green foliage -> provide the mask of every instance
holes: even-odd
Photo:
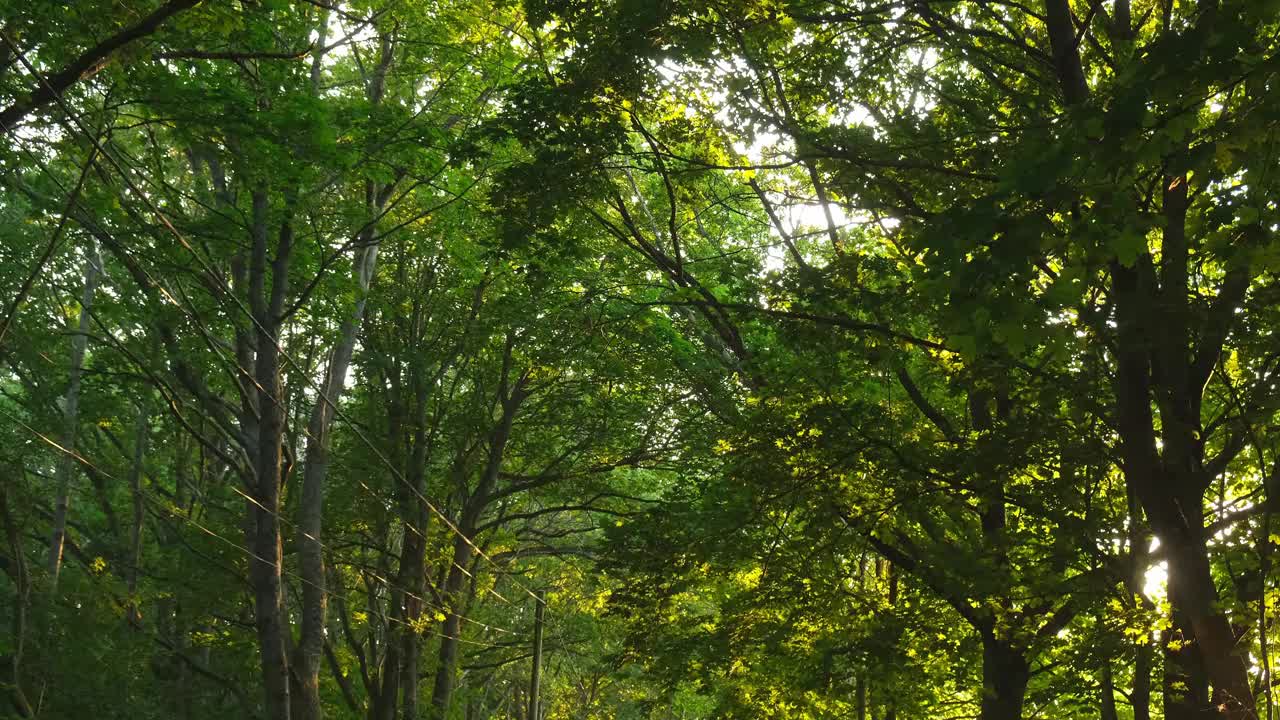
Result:
[[[270,2],[198,3],[124,44],[19,119],[0,145],[0,470],[2,686],[17,717],[284,717],[270,692],[273,668],[289,673],[294,715],[302,717],[310,622],[321,622],[318,703],[328,717],[527,718],[534,595],[547,592],[542,718],[1089,718],[1193,711],[1172,688],[1255,718],[1230,692],[1269,681],[1272,631],[1277,327],[1275,7],[1256,2],[849,3],[808,0]],[[0,69],[0,111],[26,103],[43,81],[163,3],[0,3]],[[316,520],[308,477],[322,477],[317,536],[300,528]],[[332,404],[322,397],[330,366],[343,366]],[[265,629],[273,577],[281,629]],[[66,505],[61,564],[48,559]],[[82,291],[100,251],[98,290]]]

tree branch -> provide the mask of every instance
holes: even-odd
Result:
[[[198,5],[202,0],[171,0],[137,23],[104,40],[80,55],[54,74],[50,75],[31,92],[25,100],[18,100],[0,112],[0,128],[8,130],[32,112],[54,101],[61,93],[77,83],[93,75],[108,65],[119,49],[139,39],[155,33],[166,20],[175,15]],[[0,31],[0,38],[16,56],[25,56],[8,35]]]

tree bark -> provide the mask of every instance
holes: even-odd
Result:
[[[1188,301],[1188,250],[1186,232],[1187,189],[1185,176],[1165,178],[1163,247],[1157,268],[1150,255],[1140,256],[1131,268],[1112,262],[1112,287],[1116,310],[1116,381],[1117,414],[1124,474],[1167,554],[1169,601],[1184,634],[1195,637],[1194,652],[1199,653],[1227,720],[1257,718],[1244,648],[1238,646],[1228,618],[1218,606],[1218,595],[1210,567],[1203,515],[1204,495],[1212,479],[1204,467],[1200,415],[1203,389],[1213,366],[1205,358],[1216,359],[1226,332],[1215,328],[1217,347],[1191,347]],[[1225,280],[1218,300],[1234,304],[1233,294],[1244,289],[1231,289]],[[1159,407],[1159,444],[1152,405]]]
[[[983,694],[980,713],[981,720],[1021,720],[1025,695],[1030,677],[1030,667],[1024,653],[1010,643],[997,637],[994,630],[987,629],[982,632],[983,652]]]
[[[1134,720],[1150,720],[1151,686],[1151,679],[1153,652],[1150,640],[1138,644],[1133,669],[1133,680],[1131,694],[1131,700]]]
[[[321,716],[318,679],[323,657],[326,602],[322,536],[323,522],[324,484],[327,476],[332,427],[364,313],[368,290],[375,267],[377,244],[365,248],[357,257],[358,298],[350,316],[343,323],[326,372],[322,397],[318,397],[309,419],[303,483],[297,523],[297,542],[302,591],[302,622],[299,642],[294,655],[293,675],[299,695],[295,699],[298,720],[318,720]]]
[[[425,573],[426,541],[418,534],[425,525],[424,518],[419,518],[413,536],[412,546],[405,551],[404,558],[408,563],[402,576],[407,589],[412,595],[406,595],[403,605],[404,625],[402,639],[400,678],[402,720],[418,720],[419,668],[422,638],[420,630],[423,609],[421,596],[425,589]],[[409,534],[405,543],[409,544]]]
[[[73,337],[68,386],[64,397],[63,418],[62,452],[57,465],[57,485],[54,506],[53,524],[46,568],[50,576],[50,588],[56,590],[62,563],[62,558],[66,535],[71,485],[77,469],[76,445],[78,426],[78,409],[84,357],[86,352],[92,307],[102,261],[97,243],[93,243],[86,260],[77,332]]]
[[[1045,0],[1045,15],[1054,65],[1064,99],[1068,105],[1080,104],[1087,99],[1089,90],[1078,53],[1074,17],[1068,0]]]
[[[1115,684],[1110,659],[1105,657],[1100,672],[1100,714],[1101,720],[1118,720],[1117,708],[1115,700]]]
[[[390,187],[367,182],[365,189],[369,219],[361,232],[354,262],[357,296],[349,317],[343,321],[327,367],[321,393],[312,409],[307,428],[307,443],[297,527],[297,540],[300,576],[302,580],[302,618],[299,641],[295,649],[291,671],[295,687],[293,700],[296,720],[321,720],[319,675],[324,655],[324,630],[326,618],[326,577],[322,545],[324,489],[328,469],[332,427],[364,315],[370,285],[375,271],[379,244],[375,237],[376,222],[388,199]],[[389,40],[383,35],[383,53],[376,72],[384,78],[392,59]],[[311,69],[312,90],[318,92],[322,55],[317,49]],[[383,92],[381,85],[369,94],[372,105],[380,104]],[[326,11],[319,32],[319,45],[324,45],[328,15]]]
[[[885,577],[887,581],[887,600],[890,607],[896,607],[898,603],[899,587],[898,573],[890,560],[884,559],[883,564]],[[884,720],[897,720],[896,698],[891,694],[885,701],[886,706]]]
[[[1164,218],[1158,269],[1150,254],[1143,253],[1132,268],[1113,261],[1111,269],[1117,328],[1115,389],[1125,477],[1142,504],[1154,532],[1168,550],[1170,603],[1185,623],[1183,631],[1197,638],[1193,651],[1199,654],[1228,720],[1257,718],[1243,649],[1238,647],[1226,615],[1216,608],[1217,594],[1210,571],[1203,525],[1203,495],[1209,482],[1203,467],[1204,443],[1199,431],[1202,394],[1233,316],[1227,311],[1194,347],[1191,340],[1188,275],[1190,251],[1187,233],[1188,176],[1163,177],[1162,211]],[[1045,17],[1057,79],[1067,105],[1075,106],[1087,101],[1089,93],[1078,51],[1074,18],[1068,0],[1045,0]],[[1244,293],[1248,282],[1233,284],[1229,273],[1216,300],[1230,308]],[[1159,406],[1161,447],[1157,448],[1152,402]],[[1127,3],[1118,15],[1129,15]]]
[[[500,418],[490,434],[487,459],[479,483],[463,505],[454,542],[453,562],[448,574],[443,595],[448,605],[444,624],[432,696],[433,720],[445,720],[452,697],[464,601],[462,596],[466,581],[466,568],[474,556],[474,539],[480,518],[490,501],[502,468],[506,448],[516,416],[522,404],[529,397],[528,374],[522,375],[511,385],[510,378],[514,337],[508,334],[504,358],[501,387],[498,393],[498,404],[501,408]]]
[[[858,720],[867,720],[868,703],[867,700],[867,686],[865,670],[860,670],[855,678],[855,715]]]
[[[441,631],[441,638],[434,678],[432,698],[432,720],[446,720],[453,693],[463,609],[462,595],[466,584],[466,568],[472,560],[473,552],[470,538],[460,537],[455,538],[452,562],[446,581],[443,594],[449,604]]]
[[[135,625],[140,622],[137,593],[138,580],[142,558],[142,541],[144,518],[144,498],[142,485],[143,465],[148,445],[150,413],[149,398],[144,398],[139,405],[137,421],[134,434],[134,452],[129,474],[129,482],[132,504],[132,513],[129,544],[129,566],[127,570],[128,618]]]
[[[1194,635],[1181,627],[1180,614],[1174,613],[1174,626],[1163,633],[1163,645],[1164,663],[1162,685],[1164,720],[1195,720],[1209,715],[1209,705],[1208,680],[1205,674],[1201,656],[1195,644]]]
[[[425,476],[429,453],[427,408],[429,393],[424,377],[424,360],[414,352],[418,339],[418,309],[416,309],[401,339],[410,350],[409,369],[411,393],[402,392],[399,373],[389,373],[379,387],[389,387],[383,402],[388,409],[389,441],[392,447],[403,450],[398,459],[404,481],[398,485],[396,494],[402,538],[394,584],[389,590],[386,654],[371,716],[375,720],[390,720],[395,717],[398,703],[404,717],[416,718],[418,710],[419,664],[421,653],[420,621],[422,609],[421,596],[425,591],[426,535],[429,518],[422,497],[425,492]]]
[[[395,720],[402,663],[400,658],[404,643],[399,641],[404,629],[393,620],[399,617],[398,610],[403,604],[404,599],[403,592],[397,587],[388,588],[388,604],[391,620],[387,624],[384,656],[382,662],[381,683],[371,708],[370,720]]]
[[[532,669],[529,688],[529,716],[531,720],[538,720],[541,716],[541,697],[540,693],[543,661],[543,639],[545,608],[546,610],[545,592],[540,592],[536,599],[534,632],[532,654]]]
[[[268,720],[287,720],[291,719],[288,626],[284,608],[280,520],[281,490],[287,471],[284,454],[286,412],[281,376],[280,326],[287,288],[293,236],[289,218],[283,220],[268,274],[268,197],[264,187],[253,191],[253,246],[248,273],[249,298],[254,328],[254,353],[253,384],[258,416],[256,437],[248,449],[253,463],[250,479],[247,526],[251,551],[250,578],[254,593],[255,618]]]

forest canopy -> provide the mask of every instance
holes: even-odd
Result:
[[[0,687],[0,717],[441,720],[962,720],[1275,720],[1273,645],[1280,593],[1272,558],[1280,540],[1280,240],[1280,2],[1253,0],[0,0]]]

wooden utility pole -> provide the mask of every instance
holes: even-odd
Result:
[[[528,720],[538,720],[540,716],[540,703],[539,690],[541,675],[543,648],[543,632],[545,608],[545,591],[539,591],[536,600],[531,680],[530,680]]]

